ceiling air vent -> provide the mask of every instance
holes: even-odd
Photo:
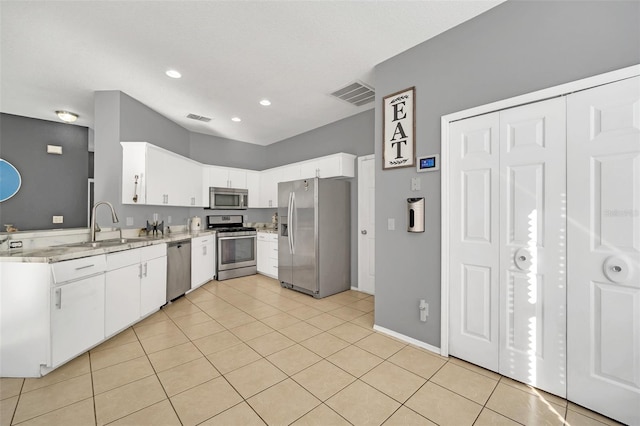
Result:
[[[373,88],[359,81],[356,81],[330,94],[357,107],[368,103],[374,101],[375,97],[375,93]]]
[[[187,115],[187,118],[199,121],[206,122],[210,122],[211,120],[211,118],[194,114],[191,113]]]

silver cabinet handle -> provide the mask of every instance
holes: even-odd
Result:
[[[521,261],[525,261],[527,260],[526,256],[522,255],[517,258]]]
[[[145,262],[144,267],[144,277],[147,277],[148,271],[148,264],[149,263]]]
[[[55,305],[57,309],[61,309],[62,295],[62,289],[60,288],[58,289],[56,289],[56,301]]]
[[[142,264],[139,264],[139,273],[138,277],[141,278],[142,278]]]
[[[367,233],[367,230],[361,230],[361,234],[364,235],[368,234]]]
[[[613,265],[611,268],[612,271],[615,272],[620,272],[622,271],[622,267],[618,265]]]
[[[206,256],[207,254],[207,246],[203,246],[203,255]]]
[[[90,268],[95,266],[95,264],[89,264],[91,265],[87,265],[75,268],[75,270],[80,270]]]

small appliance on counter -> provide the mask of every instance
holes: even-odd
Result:
[[[243,226],[243,215],[209,215],[207,218],[207,229],[216,230],[217,268],[217,280],[222,281],[227,279],[257,274],[257,233],[256,228]]]
[[[191,233],[192,232],[197,232],[201,230],[202,226],[201,218],[196,216],[188,219],[188,227]]]

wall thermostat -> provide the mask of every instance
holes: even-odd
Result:
[[[433,154],[428,156],[418,157],[417,160],[417,172],[422,172],[439,170],[440,168],[439,154]]]

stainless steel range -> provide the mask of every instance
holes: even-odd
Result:
[[[221,280],[257,274],[257,233],[255,228],[243,226],[243,215],[211,215],[207,217],[207,229],[216,230],[217,256],[217,280]]]

